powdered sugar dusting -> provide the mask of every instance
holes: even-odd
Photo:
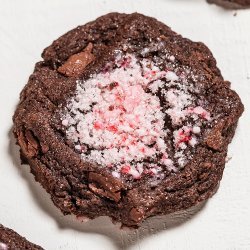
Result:
[[[75,150],[81,154],[82,159],[96,163],[102,167],[107,167],[115,178],[128,175],[138,179],[145,175],[151,176],[156,181],[163,179],[165,171],[177,171],[185,165],[188,159],[186,152],[187,147],[194,148],[198,142],[198,138],[201,132],[201,124],[210,119],[210,113],[200,106],[195,106],[194,98],[187,90],[183,81],[183,76],[179,77],[174,70],[163,69],[150,59],[138,59],[132,54],[125,54],[119,52],[111,69],[95,75],[86,81],[77,81],[76,95],[68,102],[67,110],[62,116],[62,124],[66,129],[67,138],[74,142]],[[171,119],[172,129],[166,127],[166,119]],[[187,119],[194,121],[194,125],[183,125]],[[171,62],[175,61],[175,56],[168,56]],[[144,49],[142,53],[147,53],[148,49]],[[172,140],[172,146],[166,143]]]

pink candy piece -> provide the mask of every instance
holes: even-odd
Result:
[[[126,91],[126,95],[124,96],[124,100],[123,105],[127,112],[133,112],[134,109],[139,105],[141,101],[141,97],[145,94],[145,92],[142,87],[141,85],[133,85],[135,86],[130,86]]]
[[[210,120],[211,119],[210,114],[210,113],[200,106],[196,106],[198,107],[193,108],[192,112],[196,114],[201,116],[203,118],[207,120]]]

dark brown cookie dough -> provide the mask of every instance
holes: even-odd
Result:
[[[42,250],[43,248],[28,241],[23,237],[18,234],[14,231],[8,228],[6,228],[0,224],[0,250],[21,250],[25,249],[34,250]]]
[[[243,111],[243,106],[238,95],[230,87],[230,83],[223,79],[212,54],[203,43],[191,41],[178,35],[165,25],[152,18],[135,13],[130,15],[115,13],[110,13],[94,21],[70,31],[52,43],[42,54],[43,61],[37,63],[34,72],[20,95],[20,101],[14,116],[14,134],[20,147],[22,161],[29,164],[36,180],[46,189],[55,205],[65,214],[74,214],[78,217],[87,217],[92,219],[99,216],[110,216],[113,220],[129,227],[138,227],[142,221],[151,216],[170,213],[193,206],[213,195],[222,177],[228,145],[233,137],[239,118]]]
[[[250,6],[250,0],[207,0],[208,3],[213,3],[221,6],[225,8],[232,9],[240,9],[249,8]]]

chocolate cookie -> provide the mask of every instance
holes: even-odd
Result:
[[[43,248],[28,241],[23,237],[18,234],[14,231],[10,229],[6,228],[0,224],[0,250],[20,250],[26,249],[33,250],[42,250]]]
[[[243,106],[238,95],[231,89],[229,81],[224,81],[211,52],[203,43],[191,41],[173,32],[169,27],[154,19],[137,13],[129,14],[110,13],[94,21],[70,31],[52,43],[42,54],[43,61],[37,63],[34,71],[20,96],[20,101],[14,116],[14,134],[21,149],[21,157],[24,163],[28,163],[35,178],[46,189],[55,205],[64,213],[92,219],[99,216],[107,216],[129,227],[136,227],[147,218],[155,215],[166,214],[191,207],[207,199],[213,195],[222,177],[228,145],[233,137],[238,120],[243,111]]]
[[[250,6],[250,0],[207,0],[208,3],[214,3],[221,6],[225,8],[232,9],[238,9],[249,8]]]

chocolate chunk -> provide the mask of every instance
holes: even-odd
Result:
[[[221,150],[225,144],[225,139],[223,136],[223,131],[224,129],[225,131],[226,121],[221,121],[213,127],[209,132],[209,133],[206,137],[205,141],[208,147],[209,147],[215,150]]]
[[[144,215],[144,213],[142,209],[138,208],[132,208],[130,211],[130,218],[137,223],[141,221],[143,219]]]
[[[31,131],[27,130],[25,130],[25,132],[20,131],[17,136],[18,138],[18,143],[23,146],[21,146],[21,147],[25,154],[29,157],[33,157],[38,154],[38,149],[39,145],[37,140],[34,137],[34,136]]]
[[[95,60],[95,56],[92,54],[93,44],[91,43],[90,42],[86,48],[85,48],[83,52],[78,53],[71,56],[70,56],[64,64],[58,68],[58,72],[59,72],[69,77],[75,77],[83,73],[84,70],[88,64]]]
[[[89,186],[92,191],[97,194],[115,201],[115,202],[119,202],[119,201],[121,198],[121,192],[122,186],[121,182],[114,178],[110,177],[106,177],[96,173],[90,172],[89,177],[89,182],[90,182]]]

